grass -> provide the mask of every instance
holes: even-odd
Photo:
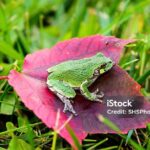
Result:
[[[114,0],[107,0],[103,1],[95,0],[38,0],[1,0],[0,3],[0,76],[7,76],[10,70],[14,68],[18,70],[21,70],[24,57],[28,54],[43,48],[50,47],[60,40],[69,39],[73,37],[81,37],[94,34],[113,35],[122,38],[134,38],[138,40],[136,44],[126,47],[122,58],[119,65],[128,72],[142,87],[141,92],[146,96],[150,96],[150,29],[150,0],[133,0],[135,1],[128,0],[124,1]],[[0,150],[6,150],[4,149],[14,150],[14,146],[18,144],[17,150],[23,150],[25,146],[27,150],[33,149],[40,150],[54,149],[63,150],[68,150],[72,149],[71,146],[54,132],[45,127],[35,115],[24,107],[15,93],[5,80],[0,80]],[[78,148],[90,150],[96,149],[107,150],[140,149],[138,150],[150,149],[150,142],[149,138],[150,132],[150,125],[148,124],[146,129],[141,129],[134,131],[130,131],[128,135],[123,136],[119,134],[114,135],[110,134],[106,134],[90,135],[84,140],[82,145],[78,144],[78,140],[71,129],[69,127],[68,129]],[[106,118],[106,125],[116,129],[116,126],[111,123]],[[139,139],[142,144],[140,146]]]

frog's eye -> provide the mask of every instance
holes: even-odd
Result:
[[[102,74],[106,71],[104,69],[100,69],[99,73],[100,71],[100,74]]]
[[[105,62],[103,65],[102,64],[99,71],[101,75],[102,74],[106,71],[105,70],[107,64]]]

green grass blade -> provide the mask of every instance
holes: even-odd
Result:
[[[144,148],[133,140],[131,139],[130,138],[128,143],[133,146],[134,149],[137,150],[146,150]],[[126,135],[119,135],[122,137],[125,139],[126,139]]]
[[[148,142],[146,150],[150,150],[150,139],[148,139]]]
[[[76,6],[75,12],[72,18],[72,37],[74,37],[78,35],[79,28],[82,21],[85,15],[86,9],[86,0],[78,0]]]
[[[139,61],[139,59],[135,59],[122,65],[122,68],[124,68],[135,62]]]
[[[100,121],[106,125],[111,129],[119,133],[120,132],[121,134],[121,131],[117,125],[116,125],[111,121],[107,118],[101,115],[99,115],[98,118]]]
[[[14,59],[23,59],[22,55],[16,51],[13,47],[9,45],[10,44],[3,41],[0,41],[0,52],[4,54],[9,57],[10,57]]]
[[[97,143],[96,143],[92,146],[87,149],[88,150],[90,150],[97,149],[95,148],[102,144],[106,142],[108,139],[109,138],[105,138],[105,139]]]
[[[126,145],[128,142],[130,138],[131,140],[131,137],[133,133],[134,130],[130,130],[128,133],[126,140]]]
[[[58,136],[56,135],[58,135],[56,131],[54,131],[52,144],[51,150],[56,150],[56,146],[57,138]]]
[[[75,134],[69,125],[67,125],[66,128],[68,131],[74,142],[74,143],[78,150],[82,150],[82,148]]]
[[[115,149],[115,150],[119,147],[117,146],[111,146],[109,147],[100,149],[103,150],[110,150]]]
[[[142,76],[138,78],[137,82],[140,84],[142,84],[146,79],[146,78],[150,76],[150,70],[147,70]]]

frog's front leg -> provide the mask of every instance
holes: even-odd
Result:
[[[47,82],[48,88],[56,94],[64,104],[64,107],[63,112],[69,111],[73,113],[74,115],[78,115],[77,114],[74,109],[71,103],[71,100],[70,99],[75,97],[76,94],[73,88],[72,88],[66,83],[65,83],[62,81],[57,80],[53,79],[49,79]]]
[[[102,102],[101,98],[103,98],[104,94],[103,92],[100,92],[100,94],[96,94],[99,92],[98,88],[95,92],[91,93],[88,89],[89,85],[91,85],[92,82],[93,84],[93,80],[95,81],[95,79],[93,79],[89,80],[86,80],[81,84],[80,89],[81,93],[89,100],[94,101]]]

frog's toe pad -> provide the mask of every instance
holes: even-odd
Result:
[[[104,96],[104,94],[101,90],[100,93],[98,88],[92,93],[96,95],[96,97],[101,98],[105,97]],[[98,95],[98,93],[99,93],[99,94]]]
[[[102,104],[103,100],[99,99],[96,99],[93,101],[97,102],[101,102]]]
[[[95,95],[99,98],[103,98],[104,97],[104,93],[102,92],[100,92],[100,94]]]
[[[102,92],[99,93],[101,94],[97,94],[98,90],[98,89],[93,93],[95,96],[95,97],[94,101],[101,102],[102,103],[103,101],[104,100],[100,99],[104,97],[104,93]]]

